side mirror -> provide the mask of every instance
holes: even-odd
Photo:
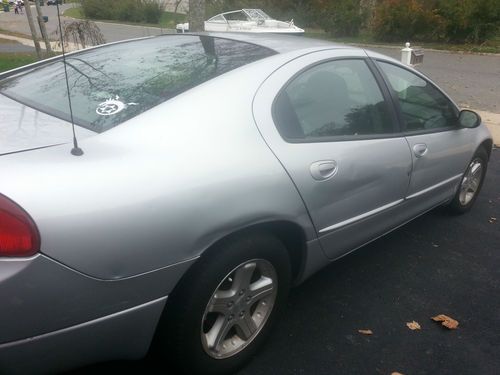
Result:
[[[482,120],[480,116],[476,113],[470,110],[463,109],[460,113],[458,121],[460,127],[463,128],[474,128],[480,125]]]

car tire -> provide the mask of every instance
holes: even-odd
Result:
[[[179,372],[187,374],[231,374],[248,362],[254,355],[265,340],[288,295],[291,281],[291,266],[287,250],[280,240],[268,233],[259,232],[246,234],[224,240],[206,253],[193,266],[170,296],[158,329],[155,349],[156,359],[173,367]]]
[[[487,169],[488,155],[485,149],[481,146],[476,152],[468,165],[466,170],[464,173],[454,197],[448,206],[451,212],[455,214],[462,214],[468,212],[473,206],[482,187]]]

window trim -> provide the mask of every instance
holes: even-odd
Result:
[[[402,136],[402,129],[393,101],[390,91],[387,88],[385,82],[369,57],[348,56],[329,58],[315,62],[302,68],[290,77],[274,97],[271,108],[271,115],[274,125],[283,140],[288,143],[295,144],[303,144],[325,142],[337,142],[354,141],[380,139],[397,138]],[[393,132],[389,133],[357,135],[331,136],[295,139],[286,137],[283,133],[280,125],[276,120],[276,102],[279,97],[297,77],[316,66],[341,60],[360,60],[364,62],[372,75],[381,94],[390,118],[392,125]]]
[[[411,136],[427,134],[440,133],[450,131],[455,131],[460,129],[458,125],[458,117],[460,110],[450,97],[435,84],[424,75],[416,70],[412,70],[405,66],[395,63],[392,61],[379,58],[371,58],[375,69],[377,70],[383,79],[384,83],[390,94],[391,100],[396,111],[402,135],[405,136]],[[420,78],[430,85],[443,95],[455,111],[457,118],[457,124],[452,127],[444,127],[432,129],[407,130],[407,125],[402,113],[401,106],[395,90],[393,89],[387,76],[379,64],[379,62],[389,64],[413,74]]]

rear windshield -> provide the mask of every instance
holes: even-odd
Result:
[[[187,90],[226,72],[276,53],[266,48],[252,44],[227,39],[204,36],[184,35],[170,35],[147,39],[116,44],[67,56],[66,62],[74,119],[76,124],[97,132],[105,131]],[[36,109],[70,122],[70,115],[64,69],[64,63],[60,60],[0,81],[0,93]]]

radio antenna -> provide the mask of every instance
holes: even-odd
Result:
[[[73,138],[73,147],[70,153],[75,156],[80,156],[84,154],[83,149],[79,148],[76,136],[74,119],[73,114],[69,83],[67,68],[66,63],[66,56],[64,47],[64,43],[61,23],[59,7],[59,1],[56,1],[58,19],[60,36],[62,52],[63,57],[63,61],[65,76],[69,106],[71,122],[72,126]]]

